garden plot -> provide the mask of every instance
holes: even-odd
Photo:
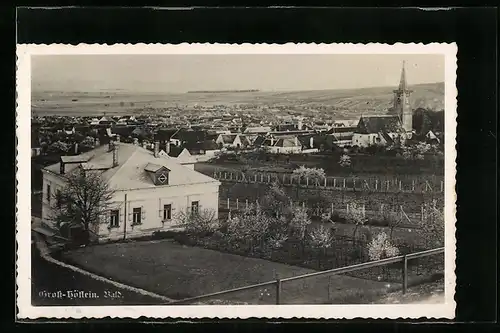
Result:
[[[63,254],[63,260],[105,277],[175,299],[181,299],[273,280],[278,276],[282,278],[310,273],[314,270],[253,258],[219,252],[197,247],[184,246],[169,240],[163,240],[99,245],[75,250]],[[342,303],[344,299],[353,302],[352,296],[377,293],[384,294],[391,286],[386,283],[361,279],[347,276],[324,277],[309,281],[303,280],[283,284],[282,304]],[[253,304],[273,304],[275,300],[275,289],[271,286],[242,292],[217,298]]]

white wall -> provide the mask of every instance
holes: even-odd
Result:
[[[127,238],[135,236],[150,234],[157,230],[166,230],[178,227],[178,216],[181,212],[186,211],[191,208],[192,201],[198,201],[201,210],[207,209],[213,210],[217,217],[219,202],[219,198],[218,194],[219,188],[218,182],[212,183],[181,186],[169,186],[150,189],[135,190],[129,191],[120,191],[115,194],[111,209],[116,209],[120,211],[120,223],[119,228],[109,228],[109,217],[105,216],[100,226],[99,233],[100,237],[110,239],[123,238],[125,221],[127,224]],[[142,217],[142,225],[137,225],[132,227],[133,217],[133,208],[141,207]],[[163,223],[163,204],[172,204],[172,220]],[[127,194],[127,202],[125,203],[125,194]],[[127,216],[125,216],[125,205],[126,205]]]
[[[127,238],[143,235],[147,235],[157,230],[176,228],[178,220],[176,218],[180,212],[191,208],[192,201],[198,201],[200,210],[213,210],[216,217],[218,216],[219,200],[219,182],[216,181],[208,183],[188,185],[170,186],[116,192],[109,208],[120,210],[120,217],[119,228],[109,228],[109,215],[102,216],[102,222],[98,229],[99,236],[104,239],[116,239],[123,238],[125,221],[127,224]],[[53,194],[64,186],[63,180],[57,175],[43,171],[43,184],[42,219],[49,219],[51,215],[51,208],[47,200],[47,186],[49,183]],[[133,215],[133,208],[141,207],[143,216],[142,224],[132,227]],[[162,223],[163,215],[163,205],[172,204],[172,220]],[[127,194],[127,202],[125,206],[125,194]],[[125,207],[126,205],[127,216],[125,216]]]

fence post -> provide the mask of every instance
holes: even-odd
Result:
[[[354,178],[353,180],[353,190],[357,189],[356,188],[356,182]]]
[[[224,172],[224,178],[226,181],[227,177],[227,172]]]
[[[271,176],[272,175],[268,174],[268,183],[272,182],[271,181]]]
[[[402,191],[402,181],[399,181],[399,191]]]
[[[402,290],[403,294],[406,294],[408,286],[408,260],[406,255],[404,255],[403,258],[403,272],[402,270],[403,278],[403,288]]]
[[[334,209],[334,205],[332,201],[331,206],[331,213],[333,216]]]
[[[276,304],[279,305],[281,301],[281,298],[282,284],[281,280],[278,275],[276,281]]]
[[[264,176],[265,175],[261,174],[261,183],[265,182],[264,181]]]
[[[375,189],[377,192],[378,188],[378,179],[376,179],[375,182]]]
[[[254,177],[254,182],[257,183],[257,174],[255,174]]]
[[[327,179],[325,176],[324,182],[324,186],[326,189],[327,185]]]
[[[421,220],[423,223],[424,219],[424,205],[422,205],[421,208]]]
[[[343,178],[343,187],[345,190],[346,186],[346,180],[347,179]]]
[[[306,186],[309,186],[309,179],[310,178],[306,177]]]
[[[415,189],[415,180],[412,180],[412,190],[414,193]]]
[[[442,181],[441,180],[440,185],[441,192],[443,192],[444,186],[444,182]]]
[[[240,199],[236,198],[236,210],[240,209],[239,208],[239,200]]]
[[[283,184],[285,184],[286,175],[284,172],[283,177]]]
[[[346,208],[347,215],[349,212],[349,203],[347,203]]]
[[[227,198],[227,209],[230,210],[230,200],[231,199]]]
[[[248,199],[246,199],[245,204],[245,208],[248,209]]]
[[[336,178],[334,178],[333,181],[333,188],[336,188]]]
[[[305,202],[302,202],[302,208],[305,209]]]
[[[363,204],[362,208],[363,218],[367,217],[366,216],[365,209],[365,204]]]

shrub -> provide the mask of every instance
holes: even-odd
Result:
[[[381,231],[368,245],[368,255],[371,260],[378,260],[386,258],[393,257],[399,255],[399,249],[394,245],[390,241],[386,233]]]
[[[350,167],[351,165],[351,157],[345,154],[341,156],[339,161],[339,165],[343,167]]]
[[[221,228],[219,220],[216,216],[216,211],[209,209],[203,209],[197,212],[186,211],[188,212],[181,211],[177,217],[179,224],[183,226],[188,233],[206,234],[210,234]]]

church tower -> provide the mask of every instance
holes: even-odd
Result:
[[[412,121],[412,110],[410,102],[410,96],[412,91],[408,89],[406,78],[405,66],[405,62],[403,60],[403,64],[400,81],[398,89],[393,91],[394,95],[394,111],[400,118],[403,128],[406,132],[410,132],[413,130]]]

